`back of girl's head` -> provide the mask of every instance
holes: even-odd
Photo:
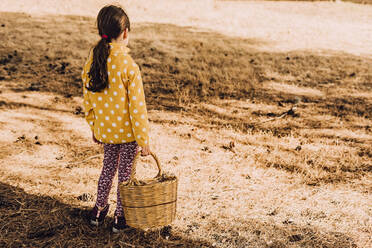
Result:
[[[95,92],[103,91],[108,85],[107,60],[109,55],[110,49],[109,43],[114,39],[118,38],[119,34],[120,36],[126,28],[130,32],[130,22],[128,17],[124,10],[120,7],[112,5],[109,5],[102,8],[99,12],[97,19],[97,26],[99,34],[102,37],[93,50],[93,59],[89,73],[90,80],[88,90]]]

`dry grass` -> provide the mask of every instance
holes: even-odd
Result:
[[[167,230],[144,232],[134,230],[122,236],[113,236],[106,225],[103,230],[92,230],[80,219],[93,203],[100,166],[100,158],[73,164],[103,151],[89,141],[89,131],[80,114],[81,93],[79,76],[82,62],[96,37],[92,18],[76,16],[54,16],[32,17],[26,14],[0,13],[0,30],[7,35],[0,36],[0,75],[1,79],[0,110],[0,127],[5,131],[0,134],[1,159],[0,184],[1,231],[0,242],[1,247],[75,246],[90,247],[94,244],[101,247],[177,247],[366,247],[370,244],[371,228],[370,192],[371,188],[372,102],[372,59],[338,52],[295,51],[291,52],[266,52],[256,49],[263,42],[255,39],[234,38],[193,28],[166,24],[135,24],[131,44],[132,53],[143,72],[147,99],[150,111],[152,146],[167,169],[179,176],[180,180],[177,218],[169,235]],[[78,198],[84,194],[91,196],[86,199]],[[113,192],[110,202],[115,205]],[[288,112],[294,105],[298,108]]]
[[[357,55],[372,55],[370,28],[372,24],[372,5],[364,5],[347,2],[315,1],[232,1],[206,0],[138,0],[134,1],[126,0],[116,0],[126,7],[132,22],[165,23],[185,27],[192,27],[220,33],[231,36],[259,40],[261,44],[255,44],[254,48],[270,52],[283,52],[303,50],[348,52]],[[107,3],[112,3],[112,0],[86,0],[82,1],[68,0],[27,0],[1,0],[0,5],[0,11],[25,13],[37,16],[44,14],[59,14],[96,17],[100,8]]]
[[[227,127],[253,135],[257,133],[267,133],[273,136],[272,141],[266,141],[267,154],[256,154],[257,158],[263,166],[279,168],[301,174],[307,183],[342,181],[363,177],[372,169],[370,152],[372,103],[370,95],[359,96],[371,89],[372,76],[371,71],[372,59],[344,54],[321,54],[305,52],[275,53],[260,52],[250,48],[256,42],[251,40],[226,37],[213,33],[199,32],[171,25],[158,25],[144,24],[139,26],[133,31],[132,54],[143,70],[146,94],[150,109],[174,111],[184,111],[186,116],[196,118],[200,127]],[[47,91],[60,94],[67,98],[82,95],[79,78],[81,62],[85,57],[94,37],[92,19],[77,17],[55,17],[53,22],[48,16],[34,20],[22,15],[14,25],[20,26],[19,30],[11,34],[14,39],[6,42],[2,49],[4,65],[0,67],[6,83],[17,80],[17,84],[7,85],[15,91]],[[298,105],[296,112],[290,112],[286,118],[264,123],[267,118],[277,117],[291,108],[294,104]],[[38,27],[33,34],[33,38],[27,39],[21,37],[30,26]],[[314,146],[325,147],[335,156],[330,156],[323,148],[316,151],[306,149],[307,145]],[[92,32],[80,37],[72,34],[72,30],[92,30]],[[338,153],[344,153],[345,148],[351,153],[340,160]],[[4,19],[5,28],[12,25],[13,19]],[[199,103],[207,101],[213,103],[215,107],[211,108]],[[291,143],[282,140],[287,137],[291,137]],[[71,43],[68,49],[62,45],[67,42]],[[24,48],[16,52],[12,47]],[[239,103],[230,100],[245,100]],[[9,17],[15,14],[2,14]],[[39,39],[42,34],[47,37]],[[178,124],[173,118],[172,123]],[[277,156],[285,158],[278,160]]]

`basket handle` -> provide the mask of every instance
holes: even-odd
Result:
[[[139,159],[141,155],[140,156],[140,152],[138,152],[135,157],[133,163],[131,171],[131,175],[129,179],[129,184],[134,185],[138,185],[139,183],[137,179],[136,178],[136,167]],[[151,152],[150,154],[154,159],[157,165],[158,171],[158,173],[156,177],[155,178],[161,177],[163,173],[158,157],[153,153]]]

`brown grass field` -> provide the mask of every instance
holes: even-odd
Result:
[[[372,63],[371,54],[372,6],[347,3],[316,3],[303,10],[304,3],[253,2],[246,5],[259,7],[256,13],[278,13],[262,28],[271,31],[271,40],[250,24],[239,30],[231,28],[225,32],[207,15],[200,14],[192,25],[176,19],[178,9],[168,15],[155,10],[159,15],[140,17],[142,9],[129,9],[135,18],[129,48],[142,70],[151,128],[151,148],[159,157],[165,170],[176,174],[179,179],[177,218],[171,227],[144,231],[134,229],[122,235],[115,235],[110,232],[113,210],[108,224],[99,229],[89,227],[83,218],[94,203],[103,150],[91,141],[89,129],[81,113],[81,68],[89,49],[97,39],[92,12],[66,14],[68,0],[58,15],[52,11],[39,15],[25,1],[23,5],[0,5],[0,114],[0,247],[320,247],[372,247],[372,223]],[[239,3],[223,8],[215,1],[208,7],[231,14],[246,3]],[[298,18],[298,23],[313,22],[314,26],[294,26],[288,16],[280,11],[290,5],[288,14]],[[150,176],[156,174],[146,157],[138,174]],[[315,24],[328,14],[332,12],[320,31]],[[111,190],[110,203],[115,204],[115,190]],[[243,32],[251,26],[252,36]],[[345,29],[331,32],[334,27]],[[350,10],[344,16],[341,9]],[[258,26],[262,19],[254,19]],[[280,25],[275,20],[283,20]]]

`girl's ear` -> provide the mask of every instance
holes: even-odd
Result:
[[[128,35],[128,31],[129,32],[127,28],[126,28],[123,33],[123,38],[124,40],[127,39]]]

